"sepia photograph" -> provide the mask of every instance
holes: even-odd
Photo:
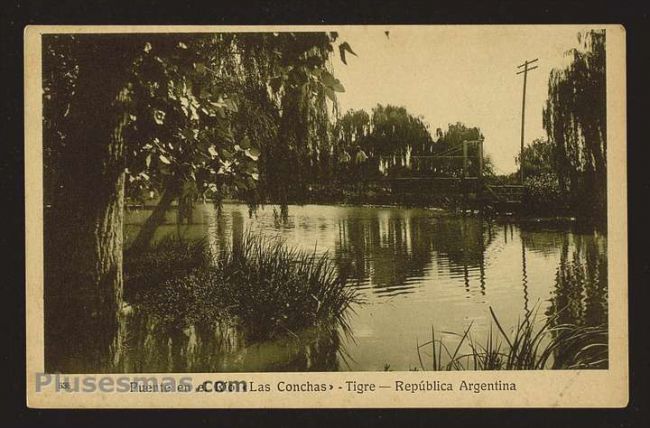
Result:
[[[612,216],[626,196],[612,190],[611,152],[624,155],[626,135],[611,139],[610,33],[621,39],[621,29],[614,26],[373,26],[249,28],[222,30],[160,30],[45,27],[38,35],[38,66],[32,87],[38,90],[33,130],[41,143],[33,146],[35,183],[43,187],[34,212],[41,225],[42,276],[27,309],[37,317],[43,373],[103,374],[372,372],[379,373],[459,372],[601,372],[626,363],[626,351],[612,350],[611,297],[615,286],[622,306],[627,283],[611,281],[611,245],[625,245],[619,232],[611,241]],[[428,377],[432,390],[479,390],[466,382],[439,382]],[[496,376],[481,391],[520,390],[516,382]],[[343,390],[375,391],[368,386],[341,383]],[[338,387],[316,382],[302,392]],[[625,167],[619,155],[617,177],[624,181]],[[624,338],[628,332],[619,328],[614,335]],[[399,380],[389,387],[400,392]]]

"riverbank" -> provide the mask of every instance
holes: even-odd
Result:
[[[492,214],[488,215],[477,210],[467,210],[453,209],[449,207],[421,205],[403,205],[397,201],[389,202],[374,202],[370,201],[360,202],[343,202],[335,204],[327,202],[315,202],[307,202],[301,203],[293,202],[288,205],[293,206],[330,206],[334,205],[346,208],[353,208],[357,207],[382,209],[383,208],[402,208],[421,209],[439,216],[459,216],[484,217],[491,220],[514,221],[529,224],[542,224],[546,223],[563,224],[569,225],[578,223],[578,217],[567,215],[547,215],[527,213],[516,213]],[[143,204],[127,203],[126,210],[141,210],[152,211],[157,205],[157,200],[153,199]],[[228,198],[221,201],[221,205],[247,205],[246,201]],[[253,212],[257,209],[268,207],[277,207],[281,204],[268,202],[264,204],[252,205],[250,210]],[[212,199],[197,203],[199,205],[216,204]],[[174,203],[170,208],[175,209],[177,205]]]

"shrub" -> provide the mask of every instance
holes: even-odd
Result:
[[[528,177],[525,182],[526,186],[526,191],[524,195],[523,205],[528,212],[539,214],[562,214],[567,210],[565,198],[560,188],[557,176],[553,173],[543,173],[536,176]]]

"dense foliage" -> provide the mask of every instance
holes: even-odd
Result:
[[[349,110],[337,122],[335,130],[338,140],[335,158],[338,162],[338,169],[345,172],[346,169],[361,170],[363,177],[372,180],[380,176],[419,177],[461,177],[463,168],[462,151],[462,141],[476,141],[484,139],[480,129],[476,127],[468,127],[462,123],[449,124],[448,129],[443,132],[439,127],[433,137],[428,126],[422,117],[412,115],[405,108],[391,105],[376,105],[370,114],[363,110]],[[468,148],[468,166],[471,176],[478,176],[478,145],[469,143]],[[493,171],[489,159],[484,165],[484,174],[491,175]],[[359,157],[360,152],[364,153]]]
[[[602,221],[606,218],[607,135],[606,116],[605,30],[589,32],[578,36],[580,47],[566,53],[570,62],[565,68],[552,70],[548,84],[548,97],[544,111],[543,123],[547,133],[552,154],[550,161],[557,176],[560,191],[567,196],[574,211],[580,215]]]
[[[523,152],[526,190],[524,197],[524,203],[525,209],[528,213],[551,214],[563,215],[569,212],[570,208],[567,204],[567,194],[561,190],[555,161],[556,151],[554,145],[547,140],[537,139],[525,147]],[[520,155],[515,160],[520,165]]]
[[[313,135],[318,124],[328,127],[326,105],[344,88],[328,70],[328,60],[337,47],[341,59],[352,50],[348,44],[337,42],[337,33],[299,33],[145,34],[104,34],[48,35],[43,38],[44,159],[46,254],[46,336],[48,359],[54,370],[93,370],[99,360],[106,370],[111,370],[111,356],[124,345],[119,315],[123,302],[123,237],[124,205],[127,198],[160,193],[160,201],[131,247],[134,253],[147,247],[167,208],[177,199],[180,222],[191,219],[191,206],[198,196],[213,196],[217,201],[227,193],[254,197],[256,192],[285,200],[295,182],[299,189],[317,149]],[[94,331],[105,331],[111,334],[97,335]],[[267,159],[260,169],[260,157]],[[259,187],[258,182],[274,184]]]
[[[128,147],[125,160],[128,177],[128,195],[137,196],[143,189],[161,192],[172,183],[182,183],[177,189],[213,195],[228,189],[240,194],[257,187],[262,167],[263,182],[275,184],[263,187],[267,196],[300,183],[321,159],[321,154],[329,152],[328,140],[330,121],[327,107],[336,101],[335,94],[345,89],[330,72],[328,62],[334,50],[337,33],[228,33],[199,35],[145,35],[129,39],[128,44],[135,46],[124,86],[129,94],[128,126],[123,130]],[[45,148],[52,158],[65,147],[66,112],[74,97],[79,58],[92,42],[81,36],[60,35],[47,39],[44,83],[47,139]],[[340,43],[340,52],[351,51],[348,44]],[[115,50],[127,40],[115,40]],[[48,166],[55,171],[57,163],[47,161]],[[192,186],[182,186],[191,181]]]

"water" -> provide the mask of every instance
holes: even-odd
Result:
[[[489,309],[493,309],[504,328],[509,329],[528,313],[541,319],[560,311],[560,321],[584,325],[607,323],[606,238],[596,233],[578,233],[568,222],[530,221],[521,223],[489,222],[473,217],[451,216],[423,209],[327,206],[316,205],[289,206],[289,217],[283,220],[271,206],[261,208],[250,217],[246,205],[225,204],[219,217],[212,205],[197,205],[191,225],[176,227],[174,213],[170,212],[166,223],[157,230],[155,240],[171,234],[192,239],[206,238],[213,249],[249,230],[283,238],[288,245],[309,251],[326,252],[338,266],[352,264],[354,284],[364,302],[349,317],[350,333],[309,331],[268,343],[247,343],[232,326],[192,326],[181,331],[164,331],[147,319],[138,321],[130,334],[136,338],[129,359],[133,371],[162,371],[385,370],[407,370],[420,367],[416,346],[430,340],[432,327],[450,347],[470,324],[472,337],[479,343],[494,326]],[[125,229],[127,243],[151,211],[136,210],[128,212]]]

